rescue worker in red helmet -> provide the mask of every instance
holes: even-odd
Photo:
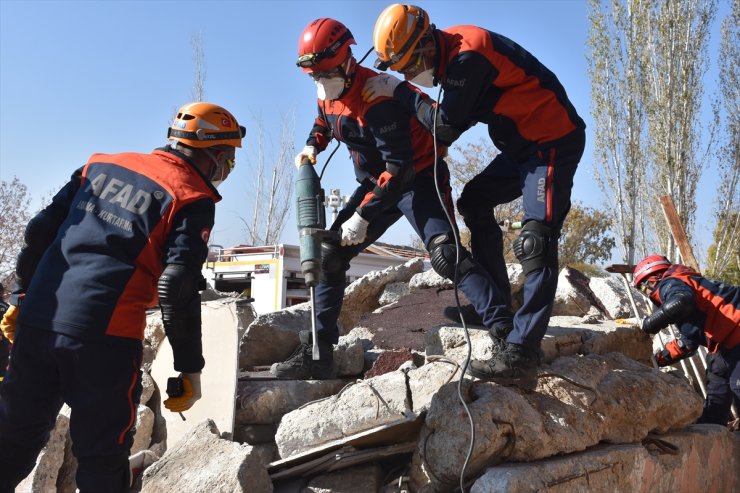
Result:
[[[684,265],[672,264],[666,257],[659,255],[650,255],[638,263],[634,271],[634,286],[647,295],[658,308],[640,323],[641,329],[649,334],[655,334],[673,323],[679,328],[679,337],[669,342],[664,349],[654,355],[657,364],[662,367],[675,363],[694,354],[701,344],[708,348],[706,382],[707,394],[702,415],[698,422],[726,425],[729,419],[732,402],[740,403],[740,288],[704,277]]]
[[[515,313],[506,341],[490,361],[472,361],[468,372],[479,378],[491,378],[500,383],[529,384],[536,380],[540,344],[548,326],[558,280],[558,240],[561,228],[571,204],[570,198],[574,175],[585,146],[585,126],[556,76],[525,49],[503,35],[479,27],[467,25],[437,29],[423,8],[406,4],[391,4],[379,15],[374,28],[373,43],[378,56],[376,67],[402,73],[405,79],[423,87],[442,86],[444,93],[439,104],[423,98],[390,74],[370,80],[363,91],[367,101],[380,96],[392,96],[416,115],[424,127],[434,134],[439,143],[448,146],[476,122],[486,123],[492,143],[501,151],[485,169],[464,186],[457,207],[471,233],[472,255],[490,274],[510,305],[510,286],[504,258],[502,233],[492,212],[493,207],[523,197],[523,227],[513,249],[526,275],[523,304]]]
[[[301,344],[287,361],[272,365],[271,372],[279,378],[324,379],[334,377],[333,344],[338,343],[339,331],[337,325],[346,284],[346,273],[353,258],[375,241],[404,215],[429,250],[433,269],[450,280],[455,277],[456,245],[452,227],[446,217],[454,217],[448,169],[442,158],[446,149],[441,146],[435,151],[431,135],[423,129],[412,113],[391,98],[380,98],[370,103],[363,102],[360,92],[366,81],[377,76],[377,72],[358,65],[349,47],[356,42],[347,27],[334,19],[322,18],[311,22],[300,35],[297,65],[315,81],[317,87],[318,113],[304,148],[295,158],[298,167],[306,158],[315,164],[317,154],[325,149],[332,138],[347,145],[359,185],[330,228],[341,234],[341,241],[325,241],[322,245],[322,269],[320,281],[315,290],[317,332],[320,360],[312,360],[312,346],[308,331],[301,332]],[[493,330],[511,317],[490,278],[481,267],[474,263],[463,248],[458,271],[459,286],[478,311],[487,327]],[[445,205],[441,205],[436,193],[439,186]]]
[[[174,413],[188,410],[200,397],[200,374],[203,364],[199,289],[203,289],[201,267],[207,256],[209,235],[214,223],[215,203],[222,199],[215,187],[228,177],[245,132],[230,112],[209,102],[188,103],[179,110],[167,134],[172,143],[151,153],[95,154],[71,176],[70,181],[53,197],[52,203],[30,220],[25,231],[25,244],[18,256],[16,267],[17,286],[11,297],[11,306],[0,324],[5,335],[13,342],[10,367],[0,387],[0,492],[10,492],[30,473],[64,403],[71,407],[70,432],[77,463],[76,481],[79,492],[129,492],[129,459],[141,390],[142,341],[146,322],[146,308],[159,301],[165,332],[172,347],[175,371],[181,373],[184,394],[164,400],[164,406]]]

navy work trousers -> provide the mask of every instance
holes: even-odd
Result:
[[[704,403],[703,413],[698,422],[726,425],[730,419],[730,410],[733,402],[740,407],[740,344],[731,349],[720,346],[717,352],[707,354],[707,361],[706,382],[707,396]]]
[[[64,402],[71,407],[70,430],[74,454],[78,461],[76,480],[79,492],[128,492],[129,484],[128,460],[141,390],[141,340],[111,337],[101,341],[90,341],[28,326],[18,327],[11,354],[11,362],[5,379],[0,386],[0,493],[11,492],[33,469],[37,456],[49,437]]]
[[[471,248],[473,257],[490,275],[509,306],[511,301],[509,281],[504,256],[502,231],[496,222],[493,212],[494,207],[522,197],[524,212],[522,223],[537,221],[550,228],[552,232],[548,241],[557,242],[560,229],[570,208],[573,179],[585,146],[585,132],[579,129],[564,138],[549,145],[541,145],[527,160],[518,162],[506,153],[498,154],[485,169],[465,185],[458,201],[458,207],[471,233]],[[513,330],[507,338],[508,342],[519,344],[537,351],[547,329],[557,286],[558,270],[556,257],[551,263],[554,267],[547,266],[536,270],[527,275],[523,290],[523,304],[514,315]]]
[[[366,240],[358,245],[340,246],[338,242],[325,243],[323,248],[322,277],[315,290],[317,333],[319,339],[335,344],[339,336],[337,322],[341,309],[346,282],[346,274],[352,259],[368,246],[373,243],[392,225],[403,216],[407,219],[428,249],[432,240],[439,235],[447,235],[454,244],[453,231],[447,216],[454,218],[448,169],[443,160],[437,164],[437,180],[445,205],[441,205],[437,194],[433,166],[420,171],[411,185],[394,207],[389,208],[369,222]],[[484,325],[489,328],[511,324],[512,315],[501,294],[486,271],[476,264],[458,280],[458,286],[482,317]],[[338,215],[331,228],[338,232],[342,223],[350,218],[368,190],[360,186],[353,194],[347,205]]]

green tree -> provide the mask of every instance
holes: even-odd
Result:
[[[610,234],[612,223],[612,217],[605,211],[585,206],[579,203],[574,203],[564,223],[559,242],[559,260],[562,267],[566,265],[582,269],[586,265],[591,266],[600,262],[609,260],[616,245],[616,241]]]

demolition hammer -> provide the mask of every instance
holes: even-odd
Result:
[[[337,231],[326,231],[326,221],[324,205],[325,195],[320,183],[320,179],[314,167],[308,159],[304,159],[299,167],[296,181],[297,213],[297,225],[299,232],[301,269],[310,294],[312,333],[313,346],[312,351],[313,360],[320,360],[316,329],[315,302],[315,287],[320,278],[322,241],[327,240],[337,240],[341,237]]]

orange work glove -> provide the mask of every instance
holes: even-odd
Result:
[[[11,305],[5,313],[0,324],[0,329],[5,337],[12,343],[14,342],[16,329],[16,321],[19,311],[19,307],[15,305]]]

